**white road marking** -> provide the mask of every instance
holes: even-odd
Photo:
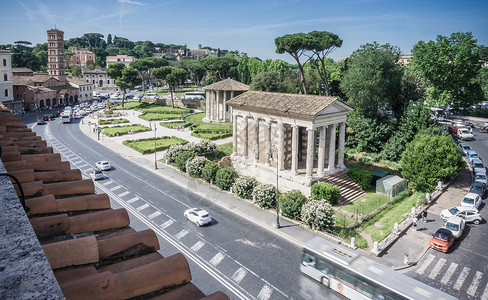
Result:
[[[437,262],[437,263],[433,269],[432,270],[428,277],[431,279],[435,279],[439,272],[446,262],[446,259],[442,258]]]
[[[470,270],[470,268],[466,267],[464,267],[456,282],[453,287],[454,289],[459,290],[462,286]]]
[[[488,284],[487,284],[483,293],[481,297],[481,300],[488,300]]]
[[[225,255],[220,252],[216,254],[209,262],[211,264],[215,267],[222,261],[225,256]]]
[[[432,262],[435,258],[435,256],[431,254],[429,254],[427,258],[422,264],[416,271],[416,273],[421,274],[423,274],[427,268]]]
[[[174,222],[174,221],[170,219],[168,220],[159,226],[163,229],[165,229],[173,224]]]
[[[232,275],[231,279],[235,281],[235,282],[239,284],[242,280],[247,274],[247,271],[243,268],[241,267]]]
[[[116,186],[112,188],[109,189],[112,191],[114,191],[123,187],[119,185],[117,186]]]
[[[122,197],[127,195],[131,193],[128,191],[126,191],[122,193],[117,196]]]
[[[473,279],[471,284],[468,289],[467,292],[470,296],[474,296],[478,287],[478,286],[480,282],[481,277],[482,279],[483,273],[478,271],[477,271]]]
[[[138,211],[141,211],[149,207],[150,205],[146,203],[147,204],[144,204],[136,208]]]
[[[188,230],[184,229],[182,230],[178,233],[175,236],[175,238],[179,240],[186,236],[189,232]]]
[[[451,277],[454,273],[456,269],[458,266],[458,264],[453,262],[454,263],[451,263],[448,269],[445,273],[442,279],[441,278],[441,283],[443,284],[447,284]]]
[[[126,202],[130,204],[138,200],[140,199],[137,197],[135,197],[131,199]]]
[[[148,218],[152,220],[153,219],[158,216],[162,214],[161,213],[160,211],[157,211],[153,213],[148,216]]]
[[[191,248],[194,252],[198,252],[206,243],[205,242],[200,240],[201,241],[196,242]]]
[[[80,169],[85,167],[90,165],[88,164],[85,163],[85,164],[79,166]]]
[[[257,297],[257,299],[262,300],[266,300],[270,298],[273,291],[272,290],[270,286],[266,285],[264,285]]]
[[[103,186],[106,186],[114,182],[111,180],[108,181],[104,183],[103,182]]]

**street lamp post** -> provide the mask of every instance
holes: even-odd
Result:
[[[155,161],[155,169],[157,169],[157,164],[156,149],[156,134],[157,126],[155,122],[154,127],[154,153],[155,159],[154,157]]]
[[[276,222],[275,227],[277,228],[281,228],[279,217],[279,189],[278,191],[279,176],[278,171],[279,173],[278,153],[278,150],[276,146],[273,146],[273,149],[271,155],[271,159],[276,161]],[[275,154],[275,158],[273,158],[273,154]]]

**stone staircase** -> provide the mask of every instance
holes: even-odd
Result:
[[[345,172],[341,171],[335,173],[331,175],[326,176],[320,179],[319,182],[326,182],[334,185],[340,188],[340,194],[339,205],[346,205],[352,202],[365,194],[365,191],[353,180]]]

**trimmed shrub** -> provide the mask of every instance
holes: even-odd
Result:
[[[211,162],[205,157],[201,156],[197,156],[192,159],[187,161],[186,166],[186,171],[190,176],[195,177],[200,177],[203,169],[207,163]]]
[[[270,184],[259,184],[254,188],[253,193],[254,202],[261,207],[266,209],[275,207],[276,205],[276,201],[277,191],[275,186]]]
[[[361,188],[367,191],[367,190],[371,189],[371,186],[373,178],[373,172],[370,170],[358,168],[350,168],[347,173]]]
[[[169,147],[164,156],[164,159],[169,163],[173,163],[175,162],[178,155],[182,152],[186,150],[186,145],[173,145]]]
[[[178,155],[175,161],[175,164],[178,169],[183,172],[186,172],[186,162],[194,158],[196,155],[195,153],[188,151],[184,151],[179,154]]]
[[[299,190],[292,190],[279,196],[279,204],[280,210],[282,215],[294,219],[299,219],[301,211],[303,204],[307,201],[307,197],[302,194]]]
[[[199,156],[204,156],[211,160],[212,159],[216,156],[218,152],[216,144],[208,140],[203,140],[197,143],[191,143],[187,144],[186,149],[187,151],[191,151],[195,153]]]
[[[238,196],[241,198],[246,199],[251,199],[254,187],[257,185],[257,181],[253,178],[247,177],[240,177],[235,180],[235,181],[233,185],[233,192]]]
[[[323,199],[319,200],[312,200],[308,201],[302,206],[301,215],[301,220],[311,228],[315,230],[315,229],[322,230],[332,229],[335,225],[335,216],[334,212],[330,203]]]
[[[340,189],[338,187],[328,183],[322,182],[318,183],[316,183],[312,185],[311,190],[311,198],[314,200],[318,200],[323,199],[333,205],[337,204],[339,200],[340,193]]]
[[[215,177],[218,170],[220,170],[220,167],[217,162],[209,162],[203,167],[201,175],[202,179],[203,179],[208,182],[215,181]]]
[[[220,189],[225,190],[229,190],[230,188],[233,184],[235,180],[238,176],[237,172],[232,168],[230,167],[225,167],[217,171],[215,178],[215,183]]]

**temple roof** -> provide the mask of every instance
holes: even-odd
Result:
[[[249,90],[249,86],[238,81],[228,78],[212,84],[206,86],[202,88],[206,90],[225,91],[247,91]]]
[[[297,94],[277,93],[255,91],[248,91],[225,102],[234,109],[246,110],[290,117],[311,118],[318,116],[326,109],[332,106],[339,106],[341,111],[348,112],[353,111],[353,108],[343,103],[335,97],[325,96]]]

